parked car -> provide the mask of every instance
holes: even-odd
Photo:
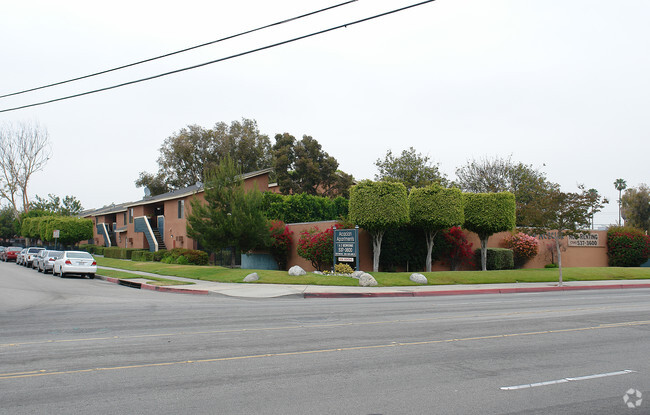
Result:
[[[18,265],[22,265],[23,262],[25,257],[25,254],[27,250],[27,248],[23,248],[17,255],[16,260],[16,264]]]
[[[68,274],[86,275],[91,279],[93,279],[97,270],[97,264],[92,255],[84,251],[63,251],[61,255],[58,256],[53,265],[53,275],[58,275],[63,278]]]
[[[40,251],[45,250],[45,248],[41,247],[28,247],[24,255],[24,257],[21,263],[21,265],[23,265],[27,267],[32,267],[33,261],[36,257]]]
[[[13,247],[8,247],[1,255],[2,261],[7,262],[12,261],[16,261],[18,253],[23,249],[22,247],[18,247],[12,246]]]
[[[35,266],[38,272],[48,273],[48,271],[52,271],[54,262],[63,252],[54,250],[42,250],[38,255],[34,261],[36,265]]]

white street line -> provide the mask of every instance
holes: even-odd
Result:
[[[577,377],[569,377],[562,379],[542,382],[512,386],[501,387],[500,390],[515,390],[524,389],[541,386],[555,385],[556,384],[567,383],[571,381],[579,381],[599,378],[613,376],[635,373],[635,371],[631,370],[624,370],[620,371],[614,372]]]

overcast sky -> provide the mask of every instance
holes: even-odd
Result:
[[[624,178],[630,187],[647,182],[650,121],[650,2],[644,0],[603,1],[599,0],[440,0],[406,11],[286,45],[144,83],[23,110],[0,113],[0,122],[36,121],[49,131],[53,154],[45,169],[33,177],[29,195],[75,195],[86,209],[140,199],[144,192],[133,185],[140,171],[156,172],[159,147],[164,139],[191,123],[211,128],[216,122],[255,118],[262,133],[272,136],[286,131],[297,137],[311,135],[356,179],[375,178],[375,159],[382,158],[390,148],[395,154],[411,146],[435,160],[450,179],[455,179],[455,169],[473,158],[504,156],[538,167],[567,191],[575,191],[578,183],[597,190],[612,201],[595,220],[605,225],[617,221],[615,179]],[[0,7],[0,95],[118,66],[209,41],[338,3],[332,1],[252,0],[213,3],[202,0],[166,1],[22,1],[4,1]],[[0,99],[0,109],[56,98],[214,60],[415,3],[402,0],[361,0],[346,6],[245,37],[104,76],[20,96]]]

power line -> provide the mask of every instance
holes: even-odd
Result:
[[[1,113],[38,106],[51,103],[79,97],[122,87],[190,70],[254,53],[319,35],[343,28],[375,19],[433,2],[436,0],[427,0],[400,8],[340,25],[287,40],[268,45],[214,60],[191,66],[127,82],[63,97],[21,106],[0,110]]]
[[[0,95],[0,99],[48,88],[72,82],[97,76],[157,60],[196,49],[242,36],[258,31],[280,25],[342,6],[358,1],[356,0],[350,0],[345,2],[297,16],[289,18],[273,23],[245,31],[240,33],[190,47],[151,58],[146,59],[105,70],[45,85],[24,90],[3,95]]]

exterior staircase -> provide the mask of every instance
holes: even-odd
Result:
[[[161,235],[158,229],[159,228],[152,228],[153,233],[156,240],[158,244],[158,249],[161,250],[165,250],[167,249],[165,245],[164,240]]]

